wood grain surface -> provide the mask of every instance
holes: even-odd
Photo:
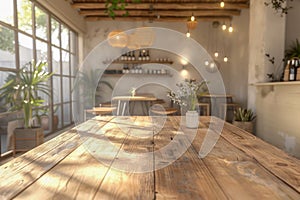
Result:
[[[103,117],[98,116],[83,123],[0,167],[0,199],[160,199],[300,199],[300,161],[290,156],[273,146],[230,124],[225,123],[221,134],[216,132],[213,128],[224,122],[217,118],[201,117],[198,129],[187,129],[184,124],[184,117],[177,116],[159,117],[140,116],[122,117],[115,117],[111,116]],[[205,157],[201,159],[198,154],[207,132],[220,136],[211,152]],[[217,125],[209,128],[210,123]]]

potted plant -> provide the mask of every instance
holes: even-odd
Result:
[[[238,109],[234,111],[234,116],[233,125],[237,126],[238,127],[251,133],[255,132],[254,131],[254,121],[255,117],[252,110],[251,109],[247,109],[239,108]]]
[[[12,111],[23,110],[23,115],[24,127],[15,129],[14,134],[13,140],[14,146],[14,154],[16,150],[27,150],[32,148],[42,143],[43,141],[43,129],[39,127],[33,127],[34,118],[33,109],[43,105],[44,101],[39,95],[39,93],[43,93],[49,95],[50,89],[46,82],[53,75],[45,70],[46,63],[40,62],[36,64],[33,62],[28,63],[17,72],[15,76],[11,78],[8,82],[0,88],[0,97],[4,97],[5,103],[8,107],[8,111]]]
[[[44,131],[45,130],[49,130],[49,106],[46,106],[46,107],[39,109],[37,109],[37,115],[36,113],[37,121],[37,125],[42,127]],[[53,131],[58,129],[58,115],[53,115],[52,124],[53,122]],[[58,106],[53,106],[53,113],[56,113],[57,109],[58,111]]]
[[[181,106],[182,114],[185,113],[186,117],[186,127],[191,128],[197,128],[199,123],[199,113],[197,112],[198,104],[198,100],[197,95],[198,91],[202,89],[206,84],[206,81],[198,82],[190,80],[187,80],[184,82],[176,85],[179,89],[179,90],[175,92],[171,91],[168,95],[173,101],[174,102]]]

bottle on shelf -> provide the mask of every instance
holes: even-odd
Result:
[[[297,72],[296,66],[294,58],[291,62],[289,69],[289,81],[295,81],[296,79],[296,70]]]
[[[138,60],[141,61],[142,59],[142,51],[139,51],[139,55]]]
[[[146,53],[146,60],[149,61],[150,59],[149,50],[147,50]]]
[[[143,49],[142,52],[142,61],[145,61],[146,59],[146,50]]]
[[[134,61],[136,60],[134,51],[132,51],[131,54],[131,60]]]
[[[298,79],[297,74],[299,67],[299,59],[296,59],[295,62],[295,75],[294,80],[296,81]]]
[[[291,62],[291,60],[287,60],[287,63],[284,70],[284,81],[289,81],[289,70]]]

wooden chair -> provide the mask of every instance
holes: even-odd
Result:
[[[204,113],[203,111],[204,114],[202,115],[206,116],[210,116],[210,104],[208,103],[198,103],[198,105],[200,109],[200,112],[204,107]]]
[[[227,121],[233,121],[229,119],[228,118],[228,111],[232,111],[233,112],[241,106],[237,103],[232,102],[230,103],[224,103],[220,104],[219,112],[220,112],[219,116],[223,119]]]

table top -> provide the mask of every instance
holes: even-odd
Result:
[[[200,95],[199,97],[203,97],[216,98],[231,98],[234,96],[230,94],[202,94],[204,95]]]
[[[111,113],[112,111],[116,109],[116,107],[95,107],[92,109],[87,109],[86,112],[98,114],[101,114],[99,115],[104,114]]]
[[[212,137],[219,136],[213,127],[217,127],[224,122],[216,117],[201,117],[198,129],[188,129],[180,123],[181,116],[169,116],[165,118],[151,118],[147,116],[116,117],[111,116],[99,116],[87,121],[64,133],[0,167],[0,198],[5,199],[15,198],[21,199],[167,199],[300,199],[300,161],[290,156],[273,146],[226,122],[217,143],[209,154],[203,158],[198,157],[199,148],[209,132]],[[186,149],[177,160],[175,156],[181,148]],[[163,119],[166,120],[162,129],[154,122],[159,122]],[[192,131],[196,131],[195,139],[190,138]],[[168,148],[170,144],[177,148]],[[139,170],[145,170],[144,174]],[[210,124],[212,128],[208,130]]]
[[[133,96],[116,96],[111,99],[114,100],[119,101],[117,100],[124,101],[155,101],[158,99],[152,95],[147,94],[143,95],[144,94],[138,95],[140,94]]]

